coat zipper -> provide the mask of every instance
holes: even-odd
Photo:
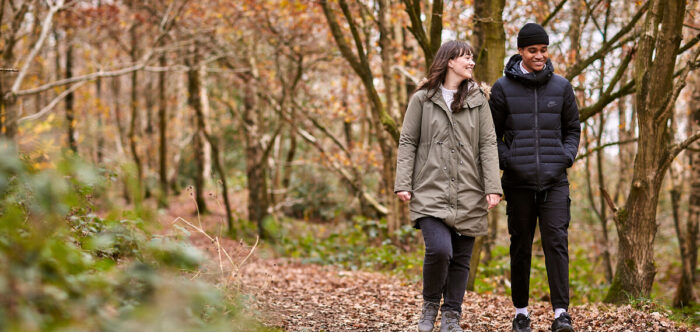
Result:
[[[452,146],[450,150],[450,163],[452,166],[449,174],[448,181],[448,190],[451,191],[453,186],[454,186],[455,197],[450,197],[449,205],[451,205],[453,212],[452,223],[452,227],[456,227],[456,218],[458,207],[457,200],[458,190],[456,190],[456,171],[455,152],[459,153],[456,134],[455,129],[455,125],[453,115],[451,111],[446,112],[451,128],[451,144]],[[451,196],[450,193],[448,192],[448,195]]]
[[[450,151],[449,159],[451,166],[450,172],[447,173],[448,177],[447,179],[448,183],[448,205],[452,207],[453,212],[452,221],[452,227],[456,227],[457,204],[453,203],[457,201],[455,197],[453,198],[451,194],[452,187],[457,185],[451,180],[454,176],[455,170],[456,165],[452,164],[452,162],[454,159],[454,152],[457,147],[455,143],[456,141],[455,126],[450,108],[448,106],[447,110],[438,103],[436,103],[445,113],[448,119],[450,130],[449,140],[451,144]],[[446,223],[449,225],[451,221],[446,219]],[[438,143],[441,145],[445,143],[445,141]],[[458,191],[455,189],[455,196],[456,196]]]
[[[535,144],[536,166],[536,170],[537,190],[541,192],[542,188],[540,181],[540,164],[539,141],[539,131],[538,118],[539,116],[537,86],[534,90],[535,100]]]

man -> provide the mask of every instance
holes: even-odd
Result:
[[[505,76],[501,78],[493,85],[490,101],[490,105],[497,135],[500,168],[504,171],[501,181],[507,203],[508,225],[511,241],[510,251],[511,259],[512,299],[516,309],[512,330],[518,332],[530,332],[530,321],[527,309],[529,294],[532,242],[538,219],[544,252],[554,317],[552,332],[574,332],[571,318],[567,313],[569,302],[568,257],[568,228],[570,217],[569,186],[566,169],[572,165],[578,150],[580,131],[579,113],[571,84],[564,78],[553,73],[553,67],[548,57],[549,36],[540,24],[528,23],[519,31],[517,39],[518,53],[511,57],[504,71]]]

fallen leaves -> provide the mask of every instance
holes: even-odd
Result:
[[[261,250],[255,252],[241,269],[237,277],[238,290],[248,297],[248,311],[269,326],[279,327],[287,331],[414,331],[420,312],[422,302],[421,285],[385,273],[361,271],[348,271],[329,266],[306,264],[282,258],[264,259]],[[700,328],[696,326],[683,326],[656,312],[650,313],[634,310],[630,305],[616,306],[595,303],[575,306],[569,309],[577,332],[700,332]],[[463,303],[461,324],[465,331],[481,332],[510,331],[514,311],[510,298],[498,295],[467,292]],[[529,308],[533,332],[543,332],[550,331],[553,314],[549,302],[530,302]],[[234,259],[243,259],[251,250],[243,244],[227,239],[222,239],[222,247],[233,253]],[[216,262],[216,252],[203,236],[193,233],[191,237],[192,242],[210,255]],[[220,216],[209,215],[204,222],[205,226],[219,223]],[[171,211],[169,218],[182,214]]]
[[[407,283],[403,280],[384,273],[340,270],[328,266],[308,265],[282,259],[255,259],[242,269],[242,291],[252,295],[253,303],[259,310],[265,313],[261,318],[268,325],[280,327],[288,331],[414,331],[418,319],[421,302],[421,285]],[[587,304],[570,308],[576,331],[584,332],[603,331],[627,332],[676,331],[681,332],[700,331],[697,327],[682,327],[658,313],[647,313],[634,310],[629,306],[613,306],[602,304]],[[485,295],[469,292],[465,297],[462,309],[462,327],[473,332],[500,331],[510,331],[514,311],[510,298],[497,295]],[[553,315],[549,303],[531,302],[529,307],[533,331],[550,331]]]

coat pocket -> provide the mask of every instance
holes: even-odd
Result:
[[[573,163],[573,159],[572,161],[568,153],[564,147],[562,142],[559,140],[557,140],[560,151],[560,154],[562,161],[566,168],[570,167]]]
[[[434,156],[433,150],[434,148],[433,144],[428,144],[422,147],[425,149],[425,157],[421,157],[420,155],[423,154],[423,151],[419,151],[419,157],[417,160],[418,164],[417,165],[417,172],[414,178],[413,185],[414,188],[420,187],[425,176],[426,170],[428,167],[429,162],[431,157]]]
[[[515,164],[516,150],[516,141],[515,136],[512,140],[507,153],[505,157],[505,163],[506,169],[512,168]]]

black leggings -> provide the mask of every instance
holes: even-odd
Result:
[[[428,302],[439,303],[444,297],[444,302],[442,306],[443,311],[455,311],[461,314],[461,308],[469,274],[470,262],[475,237],[461,235],[447,225],[440,219],[432,217],[423,217],[417,221],[422,231],[426,248],[423,266],[423,299]]]

